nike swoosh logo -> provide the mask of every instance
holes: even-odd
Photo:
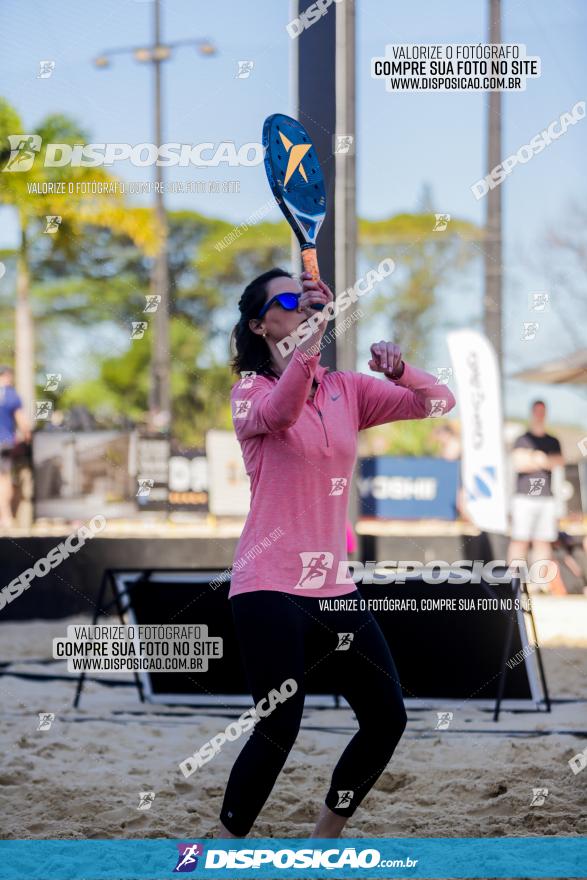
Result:
[[[343,393],[340,393],[336,395],[331,395],[331,399],[334,401],[338,399],[341,395]]]

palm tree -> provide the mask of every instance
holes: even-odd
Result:
[[[19,238],[16,260],[15,339],[15,369],[16,383],[26,411],[32,416],[35,384],[35,337],[30,295],[31,283],[29,252],[31,244],[44,234],[47,216],[60,216],[61,221],[51,246],[58,240],[60,249],[75,249],[80,229],[84,225],[106,226],[117,232],[125,234],[147,255],[152,256],[157,250],[157,229],[152,212],[148,209],[128,207],[121,191],[95,196],[76,192],[76,182],[116,182],[102,167],[45,167],[46,148],[48,143],[87,144],[91,138],[72,119],[60,114],[50,114],[34,129],[26,131],[16,110],[0,97],[0,204],[13,206],[18,220]],[[65,183],[66,193],[43,193],[43,183]],[[35,150],[31,134],[41,139],[39,149]],[[37,184],[37,192],[31,192],[31,184]],[[67,191],[69,182],[73,184],[73,192]],[[33,163],[22,161],[26,154]],[[20,146],[21,150],[16,156],[14,150]]]

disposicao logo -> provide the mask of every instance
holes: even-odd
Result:
[[[186,144],[171,142],[159,145],[148,143],[131,144],[113,143],[72,144],[62,143],[45,143],[42,167],[109,167],[120,161],[129,161],[134,167],[160,166],[165,167],[178,166],[217,167],[223,164],[231,166],[254,166],[263,163],[263,144],[250,142],[239,147],[233,142]],[[43,143],[40,135],[6,135],[10,149],[10,154],[1,172],[23,172],[31,170]]]
[[[177,863],[173,869],[173,873],[182,873],[193,872],[197,866],[199,857],[203,855],[203,844],[182,843],[178,845],[179,855],[178,853]]]
[[[41,148],[42,142],[41,136],[37,135],[7,135],[10,147],[10,155],[2,171],[8,172],[23,171],[27,171],[32,168],[35,158]]]

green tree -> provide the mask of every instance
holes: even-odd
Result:
[[[26,130],[16,110],[5,100],[0,98],[0,197],[0,203],[11,206],[15,209],[19,227],[19,247],[16,255],[15,298],[15,358],[16,380],[25,405],[30,413],[34,396],[35,354],[35,336],[31,297],[30,249],[41,236],[51,240],[42,246],[59,249],[67,260],[74,253],[81,230],[86,223],[112,228],[126,235],[147,253],[154,253],[157,239],[155,227],[150,210],[126,207],[122,195],[116,193],[95,197],[76,191],[75,183],[89,181],[104,182],[113,180],[102,168],[72,167],[45,167],[46,152],[48,143],[81,144],[89,142],[89,136],[75,121],[61,114],[53,114],[44,118],[36,128]],[[44,192],[44,185],[65,182],[74,184],[74,193]],[[60,216],[61,221],[57,234],[44,235],[47,216]],[[35,151],[31,134],[40,139],[40,148]],[[31,185],[37,185],[39,192],[31,192]],[[33,159],[31,167],[27,168],[27,158]]]
[[[230,332],[238,317],[237,303],[244,285],[274,262],[287,265],[289,254],[289,236],[285,222],[251,227],[244,237],[225,247],[221,243],[233,228],[232,224],[191,211],[169,212],[171,381],[174,415],[174,435],[185,445],[202,445],[207,429],[231,425],[229,391],[235,379],[228,365]],[[148,407],[150,331],[141,339],[130,339],[131,321],[150,319],[143,313],[146,295],[150,292],[148,259],[129,240],[110,229],[102,229],[86,224],[81,231],[77,247],[68,255],[57,249],[44,249],[42,239],[32,251],[31,262],[35,296],[39,309],[38,320],[46,339],[66,325],[75,333],[121,328],[127,333],[128,344],[123,352],[94,360],[95,378],[76,382],[54,398],[56,407],[89,406],[104,426],[120,425],[127,417],[140,424]]]
[[[435,213],[404,213],[382,220],[359,220],[359,239],[361,256],[369,266],[374,266],[385,257],[392,257],[396,264],[396,271],[360,303],[366,314],[365,322],[371,318],[381,326],[381,316],[385,315],[387,326],[381,328],[383,335],[390,334],[416,360],[422,357],[425,340],[434,329],[439,319],[437,293],[454,273],[461,272],[480,255],[475,243],[481,239],[481,232],[473,223],[452,218],[444,231],[434,231],[436,220]]]

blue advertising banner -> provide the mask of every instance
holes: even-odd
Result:
[[[234,880],[235,876],[255,878],[327,878],[365,877],[369,878],[484,878],[584,878],[587,861],[587,839],[578,837],[533,837],[529,838],[421,838],[257,839],[143,840],[17,840],[0,842],[0,879],[5,880],[80,880],[142,880],[171,877],[180,874],[205,875]]]
[[[459,462],[429,457],[403,457],[381,456],[361,459],[358,486],[361,499],[361,516],[406,519],[435,518],[453,520],[457,517],[456,504],[459,469]]]

